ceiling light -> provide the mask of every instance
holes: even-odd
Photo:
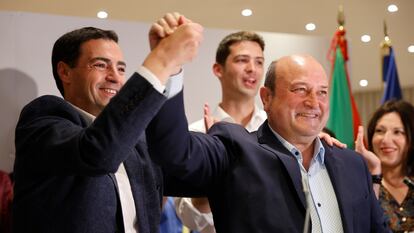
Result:
[[[306,30],[311,31],[312,31],[316,29],[316,25],[313,23],[309,23],[305,25]]]
[[[395,12],[399,11],[398,10],[398,7],[394,4],[392,4],[388,6],[388,11],[392,13]]]
[[[371,36],[367,35],[363,35],[362,37],[361,35],[361,41],[366,43],[370,41],[371,41]]]
[[[100,11],[97,13],[97,17],[101,19],[106,19],[108,17],[108,13],[104,11]]]
[[[414,45],[410,45],[408,48],[408,52],[413,53],[414,53]]]
[[[368,81],[366,79],[362,79],[361,81],[360,79],[359,85],[362,87],[366,87],[368,85]]]
[[[245,9],[241,11],[241,14],[244,16],[251,16],[252,14],[252,10],[250,9]]]

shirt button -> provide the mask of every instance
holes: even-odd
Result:
[[[399,211],[403,211],[404,209],[405,208],[401,207],[400,206]]]
[[[407,218],[406,220],[406,217],[403,217],[402,220],[402,222],[406,222]]]

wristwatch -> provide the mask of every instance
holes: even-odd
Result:
[[[382,174],[378,174],[376,175],[372,175],[372,183],[377,184],[381,184],[382,178],[383,178]]]

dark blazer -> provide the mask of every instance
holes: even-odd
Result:
[[[249,133],[239,125],[227,123],[219,123],[212,127],[208,135],[188,131],[181,96],[167,102],[147,129],[147,140],[150,153],[154,160],[161,164],[163,168],[169,175],[178,177],[191,184],[196,185],[208,196],[212,210],[216,229],[218,233],[284,232],[289,233],[302,232],[305,215],[305,198],[302,188],[300,168],[297,161],[273,134],[266,121],[257,132]],[[381,209],[372,189],[371,177],[363,158],[350,149],[341,149],[324,144],[325,150],[325,163],[335,191],[341,214],[344,232],[351,233],[388,232]]]
[[[16,157],[14,171],[15,177],[14,220],[14,232],[24,233],[33,232],[45,233],[58,232],[75,232],[106,233],[123,232],[122,214],[118,196],[118,189],[114,174],[123,161],[131,184],[137,217],[138,229],[140,233],[158,233],[162,192],[162,176],[160,168],[152,163],[148,155],[143,132],[150,120],[167,99],[159,93],[146,81],[135,73],[92,124],[88,123],[74,107],[61,98],[53,96],[45,96],[35,99],[22,110],[16,129]]]

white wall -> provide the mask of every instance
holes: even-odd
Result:
[[[95,19],[15,12],[0,12],[0,110],[0,170],[11,171],[13,167],[14,155],[14,129],[21,109],[28,102],[38,96],[47,94],[60,95],[54,83],[51,66],[51,52],[53,44],[58,37],[67,32],[80,27],[91,26],[115,30],[118,34],[120,39],[119,43],[124,52],[125,59],[127,63],[127,76],[131,74],[137,66],[141,64],[149,50],[147,35],[150,24],[144,23]],[[185,66],[185,96],[186,112],[190,123],[202,117],[202,104],[207,101],[213,106],[221,99],[219,83],[212,73],[211,68],[214,61],[216,47],[221,39],[226,35],[237,30],[205,29],[205,37],[198,56],[192,63]],[[258,32],[264,37],[266,44],[265,54],[266,68],[271,61],[285,55],[296,53],[308,53],[317,58],[325,67],[329,68],[326,58],[327,51],[330,43],[329,38],[294,35],[287,34]],[[153,16],[155,20],[159,16]]]

